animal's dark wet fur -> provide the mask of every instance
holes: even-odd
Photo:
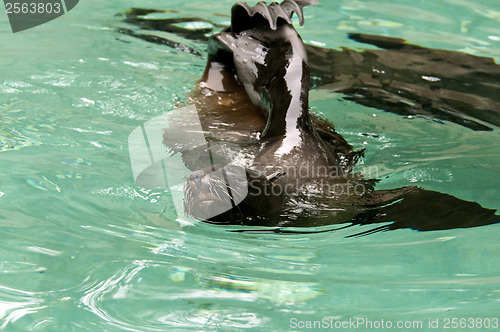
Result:
[[[185,197],[186,210],[196,217],[196,210],[191,203],[203,192],[232,204],[232,209],[211,218],[198,218],[212,223],[263,226],[279,226],[270,232],[289,233],[284,226],[302,227],[349,223],[355,225],[389,223],[354,235],[365,235],[401,228],[411,228],[424,231],[472,227],[500,222],[494,210],[486,209],[474,202],[465,201],[449,195],[414,187],[374,191],[375,180],[366,180],[359,174],[351,174],[352,168],[363,155],[364,151],[355,151],[335,130],[332,124],[308,111],[307,102],[310,74],[312,87],[346,93],[345,97],[367,106],[376,107],[402,115],[423,115],[454,122],[474,130],[492,130],[500,124],[500,103],[499,68],[492,59],[478,57],[458,52],[428,49],[406,43],[402,39],[356,34],[351,34],[350,38],[361,42],[374,44],[384,50],[353,51],[348,49],[330,50],[301,44],[289,19],[294,12],[302,18],[303,7],[316,1],[285,0],[282,4],[267,5],[260,3],[254,8],[239,2],[232,8],[232,24],[221,33],[206,39],[207,29],[190,31],[171,24],[190,21],[206,21],[199,18],[152,20],[142,17],[148,10],[133,9],[125,14],[125,22],[139,26],[143,30],[167,31],[197,42],[209,42],[208,64],[201,84],[190,100],[201,108],[199,116],[208,141],[221,144],[236,144],[240,147],[254,146],[249,155],[256,156],[253,164],[247,165],[261,171],[269,167],[274,171],[311,159],[313,167],[330,165],[339,169],[339,177],[327,181],[352,181],[351,187],[360,183],[365,190],[362,195],[340,195],[335,199],[315,198],[303,194],[295,187],[295,194],[284,200],[300,206],[310,206],[296,213],[280,213],[274,209],[280,204],[271,204],[262,209],[263,202],[275,200],[279,197],[259,196],[238,197],[239,191],[232,193],[227,179],[212,173],[209,163],[201,167],[209,167],[200,176],[207,182],[206,186],[197,185],[199,178],[190,178],[186,186]],[[213,96],[223,100],[230,100],[231,105],[261,120],[242,123],[247,141],[227,140],[227,128],[214,126],[216,118],[231,109],[215,103],[208,107]],[[278,154],[279,142],[285,141],[290,132],[282,130],[294,115],[297,121],[299,143],[286,154]],[[140,32],[124,29],[119,32],[196,55],[201,55],[191,48],[162,39],[144,38]],[[272,188],[274,183],[284,185],[296,180],[289,172],[271,183],[266,181],[266,174],[256,175],[247,172],[246,180],[258,177],[261,188]],[[201,154],[216,151],[210,148],[193,154],[183,153],[185,164],[194,171],[200,167]],[[244,59],[244,55],[260,48],[266,67],[254,62],[256,71],[249,70],[249,63],[256,58]],[[300,87],[301,110],[280,107],[298,97],[290,86]],[[297,65],[303,75],[292,80],[286,73]],[[433,75],[444,78],[439,82],[422,82],[422,75]],[[236,128],[239,124],[237,117],[227,120],[231,128]],[[305,184],[317,185],[318,178],[305,179]],[[374,75],[372,68],[383,68],[380,76]],[[309,60],[299,55],[303,46]],[[442,99],[443,95],[456,95],[456,99]],[[473,95],[464,85],[475,87]],[[315,157],[323,154],[325,159],[321,162]],[[225,77],[219,82],[212,77]],[[303,61],[300,66],[293,59]],[[336,209],[342,212],[328,212]]]

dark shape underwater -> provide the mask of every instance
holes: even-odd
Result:
[[[164,132],[164,144],[174,153],[181,152],[185,165],[193,171],[185,186],[185,205],[187,214],[213,224],[280,227],[273,232],[286,232],[283,227],[309,227],[348,223],[355,225],[386,223],[371,230],[353,235],[365,235],[381,231],[408,228],[424,231],[474,227],[500,222],[500,216],[474,202],[465,201],[450,195],[413,187],[375,191],[376,180],[368,180],[358,173],[352,173],[352,168],[364,152],[355,150],[334,130],[333,125],[309,112],[308,97],[310,86],[342,92],[358,103],[403,115],[423,115],[456,123],[474,130],[491,130],[500,123],[499,111],[500,71],[493,60],[457,52],[429,49],[407,44],[401,39],[354,34],[350,38],[386,49],[360,52],[345,49],[338,51],[304,45],[289,19],[295,13],[303,23],[302,11],[304,6],[315,4],[314,0],[286,0],[279,4],[258,4],[253,7],[238,2],[232,9],[231,26],[205,40],[206,32],[188,31],[171,24],[195,19],[149,20],[139,15],[147,14],[148,10],[133,9],[126,14],[126,22],[138,25],[143,29],[170,32],[191,40],[208,41],[208,62],[202,79],[189,101],[197,106],[208,147],[187,149],[171,143],[184,131],[182,127]],[[214,165],[215,161],[236,150],[250,158],[242,175],[230,165]],[[120,32],[152,42],[163,44],[195,55],[199,52],[190,47],[122,28]],[[305,176],[296,171],[305,164],[310,173]],[[318,174],[317,169],[335,170],[335,174]],[[273,188],[290,188],[290,192],[272,193]],[[219,210],[220,204],[231,208]]]

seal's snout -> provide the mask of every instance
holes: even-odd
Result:
[[[197,170],[197,171],[192,172],[189,177],[189,182],[195,185],[197,189],[201,189],[202,187],[202,181],[206,174],[205,171],[201,170]]]

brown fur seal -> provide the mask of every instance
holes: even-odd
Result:
[[[239,2],[232,9],[232,26],[209,40],[209,60],[201,86],[219,93],[230,89],[225,87],[228,82],[232,89],[243,89],[249,99],[266,118],[266,125],[259,137],[258,150],[254,150],[255,158],[247,167],[237,187],[230,184],[232,166],[221,167],[194,172],[186,183],[185,205],[187,213],[198,219],[213,223],[270,226],[319,226],[349,222],[362,224],[386,221],[395,222],[376,230],[410,227],[425,230],[453,227],[468,227],[500,221],[493,211],[481,208],[477,203],[463,201],[451,196],[414,187],[408,187],[386,191],[374,191],[375,180],[366,180],[359,174],[351,174],[351,166],[354,158],[349,145],[332,133],[333,127],[311,119],[308,103],[309,81],[309,70],[306,51],[301,39],[289,21],[291,15],[298,10],[302,18],[302,7],[310,3],[306,2],[284,1],[281,5],[275,4],[268,6],[260,2],[255,8]],[[236,198],[246,182],[248,190],[246,197]],[[210,190],[214,192],[209,200],[200,203]],[[319,131],[330,132],[330,137],[320,135]],[[218,182],[218,189],[209,186]],[[422,209],[427,212],[424,219],[421,213]],[[227,175],[220,171],[228,168]]]
[[[392,222],[364,233],[407,227],[420,230],[432,230],[485,225],[500,221],[495,211],[483,208],[477,203],[464,201],[449,195],[413,187],[379,191],[374,190],[375,180],[364,180],[361,174],[351,173],[352,167],[362,153],[352,151],[349,144],[333,130],[333,126],[309,113],[308,104],[309,80],[310,76],[306,49],[290,21],[291,14],[296,13],[302,18],[302,7],[315,2],[286,0],[280,4],[258,4],[254,8],[239,2],[233,7],[231,26],[208,40],[208,61],[204,76],[190,102],[198,106],[198,112],[208,145],[199,149],[187,150],[168,145],[179,132],[169,131],[165,133],[164,142],[174,153],[182,151],[185,163],[193,171],[185,186],[185,211],[197,219],[217,224],[308,227],[345,223],[364,224]],[[215,165],[214,160],[223,159],[235,152],[244,156],[237,165]],[[235,160],[229,156],[227,162]]]

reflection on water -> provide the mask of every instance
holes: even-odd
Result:
[[[35,138],[38,129],[27,123],[27,115],[22,112],[21,110],[15,109],[11,106],[5,105],[0,105],[0,151],[18,150],[24,147],[43,144]]]
[[[34,293],[8,288],[0,285],[0,295],[2,299],[0,302],[0,317],[2,320],[1,328],[6,328],[11,323],[15,322],[19,318],[34,313],[43,308],[42,301],[36,298]]]

